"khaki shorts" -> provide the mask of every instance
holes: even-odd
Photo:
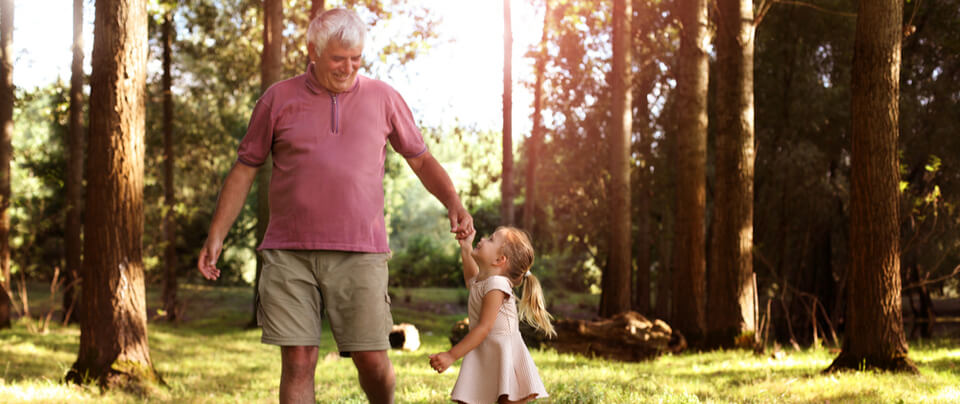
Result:
[[[326,312],[340,353],[385,350],[390,348],[388,337],[393,324],[387,290],[389,253],[371,253],[307,250],[267,250],[260,251],[263,258],[263,266],[258,290],[257,313],[258,323],[262,328],[262,343],[284,346],[319,346],[321,341],[322,312]]]

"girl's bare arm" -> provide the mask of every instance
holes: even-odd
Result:
[[[448,351],[432,355],[430,355],[430,362],[432,367],[436,370],[441,373],[449,367],[452,363],[461,358],[480,344],[487,336],[493,326],[500,307],[509,296],[501,290],[494,290],[487,293],[483,298],[480,318],[479,322],[461,341]]]
[[[475,231],[471,231],[465,239],[459,240],[459,242],[461,249],[461,256],[463,264],[463,268],[464,282],[466,283],[472,278],[477,276],[479,272],[478,265],[472,256],[472,251],[473,249],[472,244],[475,235]],[[467,285],[468,289],[469,285]]]

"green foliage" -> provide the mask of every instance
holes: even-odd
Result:
[[[459,264],[459,253],[437,245],[436,241],[428,236],[418,234],[409,239],[404,249],[395,253],[389,263],[391,284],[415,287],[424,286],[455,286],[463,281]]]
[[[49,86],[17,92],[14,114],[13,157],[11,164],[11,229],[10,238],[12,270],[15,274],[21,271],[29,278],[50,279],[56,266],[63,269],[63,264],[64,188],[65,151],[63,145],[67,134],[68,86],[59,81]]]

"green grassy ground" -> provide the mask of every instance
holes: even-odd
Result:
[[[871,372],[824,375],[820,373],[836,355],[825,349],[787,353],[779,360],[738,350],[696,354],[669,355],[646,363],[622,363],[557,353],[547,350],[532,352],[551,397],[537,402],[550,403],[783,403],[855,402],[860,403],[960,403],[960,346],[955,339],[912,343],[910,356],[920,367],[920,375],[900,375]],[[12,330],[0,330],[0,402],[27,403],[116,403],[141,402],[212,403],[268,403],[276,401],[279,369],[279,348],[259,344],[259,330],[242,328],[249,320],[250,288],[214,288],[186,285],[180,294],[189,306],[184,324],[149,323],[150,350],[155,365],[168,385],[145,398],[114,391],[101,394],[96,388],[67,385],[59,382],[76,357],[79,328],[54,326],[45,334],[29,332],[26,321],[20,319]],[[445,403],[457,376],[456,367],[439,376],[428,367],[427,354],[448,349],[447,330],[461,314],[423,311],[420,307],[401,307],[396,298],[395,321],[415,323],[420,329],[423,344],[418,352],[389,352],[397,373],[397,401],[401,403]],[[365,403],[351,361],[337,358],[331,338],[325,337],[317,373],[317,401],[325,403]],[[448,298],[458,299],[458,291],[410,291],[412,304],[446,294]]]

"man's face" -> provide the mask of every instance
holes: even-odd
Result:
[[[330,41],[325,47],[321,55],[316,57],[314,74],[316,78],[322,86],[332,93],[340,93],[349,90],[354,84],[358,70],[361,64],[362,46],[348,49],[344,47],[336,41]]]

